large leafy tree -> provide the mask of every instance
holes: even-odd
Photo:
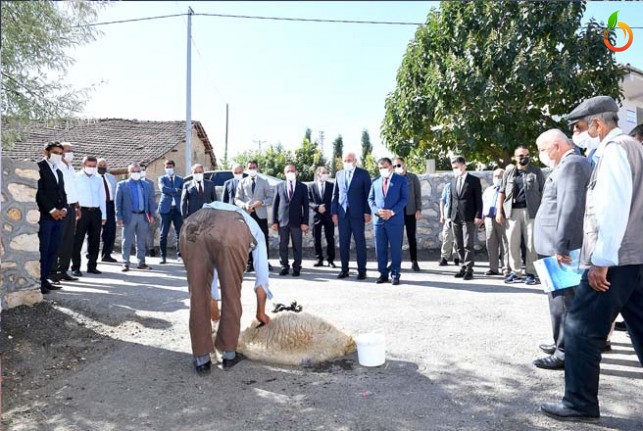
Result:
[[[442,159],[451,151],[464,154],[468,160],[494,164],[507,164],[516,145],[533,145],[537,136],[547,128],[567,126],[552,119],[569,111],[583,99],[598,95],[609,95],[621,100],[620,80],[625,71],[616,63],[613,53],[604,46],[601,25],[592,19],[582,28],[581,19],[585,10],[585,2],[545,2],[481,1],[477,2],[442,2],[439,10],[434,9],[429,12],[426,24],[418,28],[414,38],[409,44],[398,71],[396,88],[386,99],[386,112],[382,127],[382,138],[392,152],[405,156],[411,154]]]
[[[266,149],[261,151],[255,150],[251,150],[241,153],[234,157],[234,162],[239,163],[245,168],[248,161],[256,160],[259,166],[259,171],[264,174],[276,177],[285,180],[284,169],[286,165],[294,160],[294,155],[290,150],[285,150],[281,144],[277,144],[276,146],[270,146]]]
[[[17,138],[16,131],[23,125],[30,121],[50,120],[69,116],[80,111],[87,96],[87,89],[75,89],[64,82],[64,75],[74,60],[69,54],[71,48],[93,41],[97,35],[96,27],[87,26],[95,19],[102,2],[3,1],[1,6],[2,84],[1,100],[3,121],[12,125],[12,133],[6,133],[7,127],[3,128],[3,146],[7,145]]]
[[[341,169],[342,164],[343,152],[343,139],[340,134],[333,142],[333,158],[331,162],[330,171],[332,176],[335,177],[336,172]]]
[[[367,156],[371,154],[373,150],[373,148],[368,131],[365,128],[362,133],[361,139],[362,155],[361,157],[363,161],[364,160],[368,157]]]
[[[320,166],[326,165],[326,161],[317,142],[311,142],[309,137],[310,137],[309,129],[308,129],[300,147],[295,150],[293,159],[298,173],[298,179],[301,181],[310,181],[314,180],[314,174],[317,167]]]

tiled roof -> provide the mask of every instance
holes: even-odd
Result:
[[[74,146],[75,159],[73,163],[75,167],[80,166],[82,156],[91,155],[108,159],[110,170],[124,169],[133,161],[142,161],[150,163],[158,159],[185,140],[185,121],[145,121],[118,119],[89,120],[75,120],[54,126],[33,125],[22,133],[21,141],[14,144],[12,149],[5,151],[4,155],[16,160],[41,160],[43,145],[48,141],[71,142]],[[214,164],[216,161],[212,147],[203,127],[199,121],[192,121],[200,139],[204,142],[206,153],[210,153]]]

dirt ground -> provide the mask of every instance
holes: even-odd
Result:
[[[601,383],[602,420],[600,425],[566,424],[550,420],[538,412],[539,403],[558,399],[562,394],[563,372],[537,370],[530,362],[541,355],[536,346],[551,337],[546,298],[536,286],[504,285],[500,278],[478,277],[466,284],[453,278],[454,268],[423,262],[421,273],[404,272],[400,287],[375,285],[375,263],[369,262],[369,281],[335,280],[336,270],[312,267],[313,260],[306,260],[301,278],[271,277],[274,302],[289,303],[293,300],[352,335],[379,330],[386,335],[387,364],[374,368],[360,367],[355,354],[314,368],[283,367],[245,360],[228,373],[216,369],[207,377],[196,376],[192,367],[187,323],[188,309],[186,284],[182,266],[175,262],[163,267],[152,261],[154,271],[121,274],[117,265],[101,265],[102,276],[85,277],[48,296],[46,301],[33,307],[21,307],[3,312],[3,429],[8,430],[295,430],[643,430],[643,415],[640,408],[643,391],[643,373],[625,332],[614,334],[614,352],[603,356]],[[244,328],[255,314],[250,275],[243,284]],[[480,264],[477,274],[486,269]]]

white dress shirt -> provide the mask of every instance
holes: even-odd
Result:
[[[629,218],[633,190],[632,171],[625,150],[616,144],[607,144],[614,138],[622,133],[621,129],[615,128],[602,140],[596,152],[600,166],[600,171],[597,176],[594,191],[594,203],[598,228],[598,238],[591,259],[592,264],[598,266],[615,266],[619,264],[618,254],[625,233]]]
[[[269,273],[267,252],[264,234],[256,221],[248,213],[237,206],[217,201],[203,205],[203,208],[210,208],[218,210],[231,211],[235,211],[242,215],[252,234],[257,243],[252,252],[256,278],[254,289],[256,290],[260,285],[270,300],[273,296],[269,288]],[[218,289],[218,275],[215,267],[211,290],[212,299],[220,300],[221,296]]]
[[[102,178],[98,175],[89,176],[82,170],[76,173],[76,182],[75,180],[78,202],[81,207],[100,208],[102,220],[106,220],[106,196]]]
[[[75,176],[76,172],[71,164],[67,165],[63,162],[58,165],[58,169],[60,169],[63,175],[64,181],[65,192],[67,196],[67,200],[69,205],[73,205],[78,202],[76,182]]]

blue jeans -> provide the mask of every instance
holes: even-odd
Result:
[[[167,255],[167,236],[169,232],[171,222],[174,226],[175,232],[176,233],[177,249],[178,250],[179,235],[183,220],[182,216],[177,208],[172,208],[169,213],[161,214],[161,224],[160,247],[161,255],[164,259]],[[178,254],[180,255],[180,251]]]
[[[56,258],[59,245],[62,234],[63,222],[50,219],[41,219],[39,222],[39,228],[38,235],[39,239],[40,263],[40,276],[41,282],[45,281],[49,275],[50,272]]]

